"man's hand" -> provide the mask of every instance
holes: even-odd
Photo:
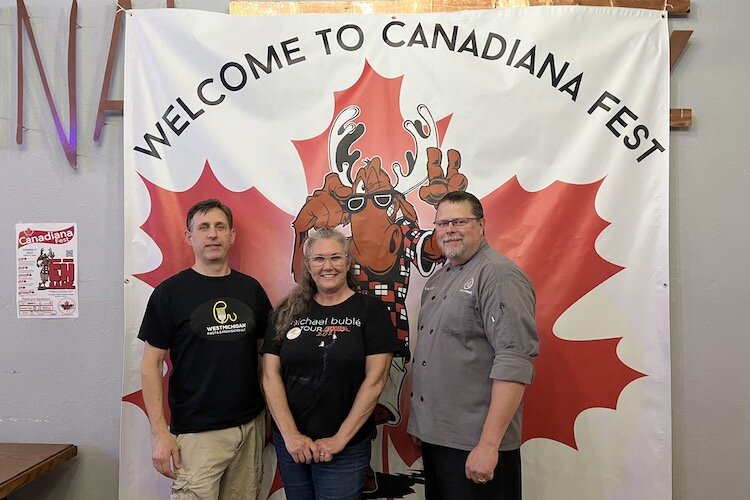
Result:
[[[499,456],[498,449],[492,445],[484,444],[481,441],[469,454],[466,462],[465,469],[466,477],[476,483],[483,484],[493,479]]]
[[[319,453],[317,445],[308,437],[299,433],[283,437],[286,449],[296,463],[302,463],[309,464],[316,458]]]
[[[347,444],[335,436],[331,437],[316,440],[315,443],[318,449],[318,452],[315,456],[315,462],[330,462],[335,454],[339,453],[345,446]]]
[[[173,436],[168,432],[162,432],[152,436],[152,460],[154,467],[158,472],[167,477],[172,479],[176,478],[175,470],[181,467],[180,455],[178,446]]]

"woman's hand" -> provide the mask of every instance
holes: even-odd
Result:
[[[314,458],[315,462],[330,462],[333,458],[333,456],[343,450],[347,443],[342,439],[334,436],[332,437],[324,438],[316,440],[314,443],[317,447],[317,452]]]
[[[314,459],[317,463],[319,452],[318,445],[310,438],[299,433],[288,436],[283,436],[284,441],[287,451],[296,463],[301,463],[310,464]]]

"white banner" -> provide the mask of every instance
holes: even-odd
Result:
[[[291,287],[300,243],[310,229],[334,225],[351,234],[355,244],[375,250],[357,266],[363,288],[382,297],[391,307],[405,346],[414,343],[420,288],[435,265],[421,254],[421,236],[432,228],[435,201],[420,186],[451,188],[454,171],[427,169],[426,147],[458,150],[469,190],[484,201],[488,241],[523,266],[537,290],[540,349],[534,383],[526,393],[523,437],[524,495],[533,499],[671,499],[671,431],[668,302],[668,31],[664,13],[633,9],[573,7],[532,8],[409,15],[313,15],[270,17],[237,17],[176,9],[127,12],[125,106],[125,215],[126,327],[120,469],[120,497],[140,500],[165,496],[168,484],[151,466],[148,425],[140,395],[139,363],[142,347],[136,336],[145,304],[154,285],[193,263],[191,249],[182,242],[186,209],[198,200],[216,196],[235,210],[237,237],[229,263],[259,279],[275,304]],[[423,497],[420,454],[407,439],[409,368],[406,357],[394,360],[389,385],[375,414],[380,423],[373,451],[369,498]],[[271,498],[283,498],[271,447],[266,450],[264,490]],[[366,166],[370,170],[354,184],[358,172]]]

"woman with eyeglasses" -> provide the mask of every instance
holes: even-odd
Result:
[[[370,460],[371,439],[375,426],[372,412],[385,385],[392,357],[400,348],[393,322],[384,303],[376,297],[357,293],[358,286],[353,273],[348,240],[342,233],[332,229],[322,229],[308,236],[304,243],[305,268],[297,285],[275,310],[263,347],[263,385],[268,407],[273,417],[273,441],[287,498],[291,500],[322,499],[359,499]]]

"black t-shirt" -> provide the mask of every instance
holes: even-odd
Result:
[[[357,393],[365,377],[365,359],[367,355],[398,352],[400,348],[395,328],[386,307],[379,298],[356,293],[342,303],[332,306],[323,306],[314,302],[309,313],[294,320],[293,324],[284,335],[280,343],[274,340],[275,330],[269,327],[261,353],[280,356],[282,376],[291,413],[300,432],[313,439],[334,436],[352,408]],[[354,443],[371,434],[374,428],[374,420],[372,415],[349,442]]]
[[[266,294],[259,283],[253,278],[233,270],[229,275],[221,277],[203,276],[190,268],[166,280],[153,291],[148,303],[138,337],[155,347],[169,350],[172,367],[169,383],[168,401],[171,412],[171,431],[176,434],[221,429],[248,423],[264,409],[264,401],[259,386],[258,375],[257,340],[262,337],[267,327],[271,306]]]

